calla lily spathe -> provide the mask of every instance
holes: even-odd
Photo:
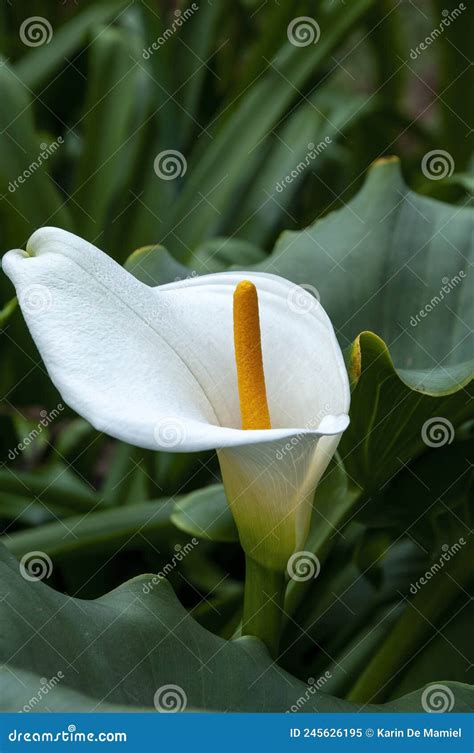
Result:
[[[309,528],[314,491],[347,425],[350,394],[344,361],[331,324],[321,305],[308,293],[279,276],[257,272],[227,272],[196,277],[156,287],[145,285],[91,244],[61,229],[43,228],[32,234],[25,251],[13,249],[3,257],[3,269],[15,285],[21,309],[51,378],[66,403],[99,430],[139,447],[167,451],[217,450],[228,500],[246,553],[266,567],[284,570],[290,554],[303,547]],[[263,362],[272,429],[242,431],[233,340],[232,299],[235,286],[245,278],[254,283],[258,291]],[[308,296],[307,306],[294,306],[295,297]]]

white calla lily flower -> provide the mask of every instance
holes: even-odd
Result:
[[[231,272],[212,274],[155,287],[144,285],[95,246],[64,230],[43,227],[32,235],[25,250],[12,250],[3,257],[3,269],[15,285],[23,314],[51,378],[66,403],[99,430],[139,447],[164,451],[217,450],[228,498],[246,554],[267,568],[283,571],[291,554],[304,546],[310,521],[314,491],[347,425],[350,394],[346,368],[330,320],[317,300],[301,288],[278,276],[256,272]],[[271,429],[242,429],[233,330],[233,297],[236,286],[247,279],[257,288],[264,375]]]

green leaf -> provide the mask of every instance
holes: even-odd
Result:
[[[259,262],[265,255],[260,249],[247,241],[233,238],[215,238],[204,242],[198,247],[193,255],[193,266],[187,266],[177,262],[167,249],[160,245],[152,245],[139,248],[128,257],[124,265],[127,270],[141,281],[148,285],[153,286],[195,277],[199,275],[223,271],[234,265],[244,269]]]
[[[254,244],[239,238],[233,238],[218,237],[208,240],[199,245],[193,254],[193,263],[198,271],[204,274],[216,272],[225,271],[231,267],[245,269],[249,266],[257,263],[262,260],[266,256],[264,252]]]
[[[172,522],[181,530],[198,537],[218,542],[239,542],[237,529],[227,502],[223,485],[212,485],[186,496],[176,502],[171,517]]]
[[[176,113],[176,125],[172,126],[176,129],[177,146],[185,146],[191,134],[199,125],[199,113],[200,99],[205,93],[204,89],[207,73],[212,69],[209,61],[212,55],[211,48],[217,46],[218,38],[217,34],[219,17],[226,5],[219,0],[214,2],[205,4],[199,6],[199,12],[194,11],[192,15],[188,15],[186,21],[175,33],[172,43],[174,47],[173,53],[179,60],[179,65],[176,69],[171,71],[174,75],[173,87],[175,91],[179,91],[181,104]],[[157,50],[154,54],[160,55],[161,50]],[[171,28],[175,19],[171,18]],[[160,70],[157,66],[159,76]]]
[[[350,699],[356,701],[383,701],[390,697],[395,684],[403,680],[404,670],[429,644],[439,634],[443,635],[455,615],[464,610],[471,600],[468,589],[473,577],[471,564],[473,551],[472,543],[461,528],[461,537],[456,541],[450,542],[449,553],[446,559],[437,563],[437,570],[433,571],[430,576],[411,585],[408,594],[400,593],[405,602],[405,608],[385,640],[372,657],[365,669],[359,676],[349,695]],[[420,678],[420,681],[437,681],[452,677],[448,668],[444,667],[443,677],[436,676],[432,668],[429,677]],[[467,659],[464,665],[464,677],[467,681],[466,670],[473,670]]]
[[[466,375],[464,364],[444,369],[440,368],[428,371],[400,370],[395,369],[388,348],[382,340],[372,333],[362,333],[356,340],[352,348],[349,364],[349,372],[356,382],[352,397],[350,413],[351,422],[341,441],[340,451],[349,474],[369,493],[376,491],[411,459],[424,452],[438,442],[442,445],[454,439],[455,428],[473,414],[473,408],[467,399],[468,391],[462,388],[470,383],[470,375]],[[437,440],[436,431],[442,432]]]
[[[89,51],[88,85],[84,111],[79,123],[83,131],[84,150],[80,157],[73,187],[73,207],[82,236],[92,241],[104,229],[106,217],[113,200],[127,187],[127,157],[139,138],[139,124],[135,123],[136,96],[141,70],[133,60],[137,55],[138,40],[130,31],[117,28],[104,28],[98,30]]]
[[[431,683],[440,678],[474,684],[474,655],[472,637],[472,627],[474,616],[474,604],[462,599],[459,603],[454,603],[452,610],[452,617],[439,633],[435,634],[407,666],[400,681],[393,688],[389,697],[395,698],[420,686],[420,684]]]
[[[0,469],[0,492],[10,495],[27,498],[32,502],[36,501],[47,505],[51,504],[68,509],[72,512],[80,512],[87,513],[97,504],[96,493],[65,467],[57,465],[53,468],[42,470],[38,469],[33,472],[22,472],[16,471],[12,468]]]
[[[17,301],[16,297],[5,304],[3,308],[0,311],[0,328],[4,327],[10,317],[17,308]]]
[[[265,246],[279,226],[288,227],[294,224],[291,201],[303,191],[302,183],[312,175],[320,175],[324,167],[337,151],[341,133],[345,134],[354,123],[366,117],[367,111],[374,107],[373,102],[358,94],[344,95],[332,87],[318,88],[313,95],[291,114],[279,129],[273,142],[258,149],[259,163],[237,207],[231,207],[228,227],[240,237]]]
[[[193,271],[176,261],[167,250],[167,249],[160,245],[149,245],[136,250],[129,256],[124,265],[127,270],[143,283],[151,286],[155,286],[187,278]]]
[[[73,55],[85,41],[86,36],[93,27],[111,20],[113,16],[118,18],[126,3],[122,0],[107,0],[99,5],[97,4],[76,15],[57,30],[53,30],[53,35],[50,42],[28,52],[15,64],[15,72],[30,89],[35,89],[43,85],[65,61]]]
[[[45,143],[35,131],[33,120],[31,98],[28,91],[5,61],[0,61],[0,94],[2,102],[0,113],[0,149],[2,156],[0,163],[0,189],[4,199],[0,204],[1,235],[4,246],[20,246],[37,227],[47,223],[59,225],[66,228],[70,227],[69,218],[64,206],[64,200],[48,176],[48,163],[53,153],[62,148],[61,142],[57,141],[51,153],[51,143]]]
[[[310,692],[304,684],[272,663],[264,647],[257,639],[248,637],[234,641],[226,641],[213,635],[198,625],[179,603],[167,582],[160,579],[154,587],[147,574],[134,579],[95,601],[78,600],[56,592],[39,581],[33,583],[21,577],[16,560],[3,552],[1,562],[2,603],[0,641],[0,660],[11,672],[7,687],[0,695],[3,708],[20,708],[29,702],[39,686],[37,677],[61,677],[48,699],[49,708],[105,710],[108,704],[125,707],[153,709],[166,685],[178,686],[178,708],[236,711],[286,711],[303,698],[302,711],[355,711],[355,706],[319,692]],[[418,691],[392,705],[384,707],[366,707],[366,711],[411,709],[422,710]],[[452,684],[457,711],[468,710],[473,697],[473,690],[461,684]]]
[[[353,391],[350,426],[343,436],[340,450],[349,475],[368,490],[378,487],[410,458],[426,449],[422,436],[424,422],[437,415],[456,426],[473,413],[464,390],[472,378],[474,363],[471,359],[473,299],[468,293],[467,270],[474,251],[474,211],[445,204],[411,192],[403,182],[397,159],[380,160],[373,168],[363,188],[345,208],[328,215],[302,231],[283,233],[269,259],[256,267],[262,271],[270,271],[319,291],[321,302],[330,315],[342,344],[353,342],[348,359]]]
[[[384,529],[395,536],[403,535],[407,530],[425,551],[431,551],[454,539],[453,526],[458,527],[460,519],[464,521],[468,534],[474,512],[469,506],[472,495],[472,487],[474,455],[474,439],[464,439],[443,447],[435,448],[412,462],[387,485],[378,492],[365,504],[358,517],[366,525],[376,529]]]
[[[5,544],[10,551],[20,557],[31,551],[41,551],[52,557],[80,551],[88,554],[94,547],[103,551],[133,544],[134,536],[149,535],[164,528],[169,522],[172,505],[168,500],[155,500],[119,508],[92,511],[87,515],[79,515],[43,525],[39,527],[11,534]]]
[[[289,43],[283,30],[280,51],[267,67],[262,75],[238,100],[234,107],[225,112],[222,126],[219,114],[215,120],[216,124],[210,131],[212,138],[206,149],[199,146],[188,165],[188,176],[184,189],[173,207],[161,237],[165,238],[172,233],[173,243],[172,249],[181,260],[189,258],[189,250],[195,248],[202,240],[213,235],[222,215],[235,198],[237,188],[253,163],[253,152],[276,126],[310,76],[314,75],[372,4],[373,0],[353,0],[351,5],[327,14],[324,19],[325,31],[317,45],[297,47]]]
[[[374,331],[387,343],[396,366],[406,380],[437,392],[462,384],[472,371],[470,343],[468,337],[472,311],[465,278],[474,250],[474,210],[456,207],[413,193],[404,183],[397,158],[378,160],[372,168],[361,191],[342,209],[328,215],[302,231],[283,233],[269,259],[258,267],[263,271],[268,267],[299,284],[314,285],[319,292],[322,304],[328,312],[344,345],[349,345],[362,331]],[[422,375],[412,374],[419,370],[434,371],[433,379],[423,383]],[[460,370],[453,375],[448,369],[453,366]],[[451,289],[446,292],[441,291],[444,284]]]

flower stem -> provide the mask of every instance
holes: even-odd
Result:
[[[414,598],[408,602],[405,610],[389,634],[347,696],[347,700],[358,703],[384,703],[387,697],[400,674],[409,663],[429,642],[433,629],[438,631],[437,625],[442,625],[443,616],[453,609],[453,604],[461,597],[463,591],[468,597],[467,590],[472,579],[472,547],[468,543],[444,566],[442,574],[437,574],[436,578],[423,585]]]
[[[246,568],[242,635],[252,635],[259,638],[264,642],[273,658],[277,656],[278,652],[283,613],[283,608],[286,586],[284,574],[265,568],[250,557],[246,556]]]

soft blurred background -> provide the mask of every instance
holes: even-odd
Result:
[[[37,226],[55,225],[78,233],[123,263],[136,248],[162,245],[176,262],[176,277],[188,267],[201,273],[257,263],[266,257],[283,230],[298,229],[343,206],[360,189],[370,164],[378,158],[399,155],[405,180],[415,191],[461,206],[470,204],[474,184],[472,156],[474,70],[470,58],[474,29],[474,14],[467,6],[441,33],[433,34],[443,20],[464,5],[450,0],[294,0],[201,0],[192,4],[168,0],[63,0],[3,0],[0,10],[0,250],[23,246]],[[0,520],[13,552],[44,550],[55,560],[49,583],[68,593],[92,599],[138,573],[159,570],[189,539],[185,522],[176,527],[167,512],[150,518],[150,500],[168,499],[220,482],[214,455],[160,454],[139,450],[103,436],[61,404],[26,329],[9,280],[0,275]],[[179,597],[206,626],[230,636],[238,620],[242,581],[242,557],[229,521],[215,536],[228,545],[204,544],[174,567],[170,577]],[[443,178],[433,180],[421,164],[433,149],[444,150]],[[334,626],[349,617],[335,606],[317,638],[334,643]],[[347,548],[367,556],[368,547],[360,547],[360,531],[351,531],[338,556],[347,559]],[[418,554],[405,542],[391,571],[402,572],[410,551],[415,572]],[[318,154],[281,189],[281,183],[314,148]],[[295,649],[287,657],[287,665],[304,667],[308,657]],[[307,16],[306,28],[290,30],[293,19]],[[387,545],[383,537],[370,542],[378,553]],[[33,439],[19,452],[12,451],[33,431]],[[378,574],[365,587],[376,588]]]

